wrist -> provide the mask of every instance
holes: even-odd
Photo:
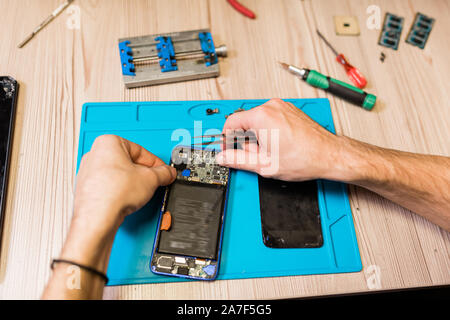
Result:
[[[59,258],[74,261],[74,262],[89,266],[103,272],[106,272],[107,264],[115,235],[120,225],[120,221],[108,219],[99,218],[108,214],[102,215],[98,212],[89,215],[81,212],[75,212],[63,249]]]
[[[125,216],[122,208],[111,200],[93,201],[91,200],[85,201],[75,198],[75,202],[71,227],[80,229],[81,230],[85,229],[92,233],[96,234],[100,237],[106,237],[115,233],[123,221]]]
[[[375,158],[371,149],[370,146],[363,143],[344,136],[336,136],[335,151],[331,159],[330,170],[328,170],[324,178],[331,180],[340,181],[353,184],[358,184],[358,182],[370,179],[370,166],[374,166],[374,162]]]

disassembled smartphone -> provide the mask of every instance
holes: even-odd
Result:
[[[15,112],[18,93],[18,82],[12,78],[7,76],[5,77],[0,77],[0,246],[1,242],[2,225],[4,217],[4,210],[6,201],[6,197],[9,167],[14,125]]]
[[[166,190],[160,214],[157,233],[155,239],[150,267],[152,272],[159,274],[201,280],[214,280],[217,276],[219,265],[230,174],[230,170],[217,164],[215,160],[215,150],[194,148],[190,146],[178,146],[172,151],[171,164],[177,171],[177,179]]]

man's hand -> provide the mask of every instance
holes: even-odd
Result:
[[[248,111],[239,112],[228,117],[223,129],[223,134],[231,134],[235,131],[254,131],[258,140],[258,145],[251,143],[246,143],[242,150],[228,149],[218,154],[217,161],[222,165],[255,172],[263,176],[292,181],[309,180],[324,177],[336,161],[340,148],[340,139],[320,126],[299,109],[290,103],[279,99],[272,99],[264,104]]]
[[[160,159],[139,145],[114,135],[106,135],[96,138],[91,150],[83,156],[77,177],[74,204],[74,219],[86,219],[93,223],[104,224],[108,227],[120,224],[125,216],[139,209],[149,201],[158,187],[167,185],[173,182],[176,176],[176,170],[166,164]]]
[[[118,228],[126,216],[139,209],[149,201],[158,187],[170,184],[176,177],[176,170],[148,151],[136,144],[114,135],[105,135],[97,138],[92,146],[91,151],[85,154],[81,162],[76,182],[73,219],[60,258],[93,268],[106,274],[106,272],[113,241]],[[83,269],[79,270],[80,279],[77,279],[70,264],[58,263],[55,267],[53,274],[43,294],[44,299],[101,299],[104,287],[104,282],[99,276]]]
[[[450,157],[422,155],[381,148],[345,137],[331,134],[316,123],[300,110],[291,104],[278,99],[273,99],[258,107],[231,115],[226,121],[223,131],[226,135],[232,135],[233,131],[253,131],[258,139],[258,145],[250,142],[244,143],[242,150],[227,149],[217,155],[217,161],[222,165],[255,172],[263,176],[286,180],[300,181],[319,178],[346,182],[367,188],[415,212],[445,229],[450,231]]]

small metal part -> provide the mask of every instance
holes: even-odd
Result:
[[[234,112],[229,114],[229,115],[225,115],[225,117],[226,119],[231,115],[235,113],[245,111],[245,109],[244,109],[240,107],[241,108],[236,109]]]
[[[186,264],[186,258],[177,256],[175,258],[175,263],[180,264]]]
[[[75,0],[67,0],[66,2],[62,4],[51,13],[51,15],[46,18],[39,26],[34,29],[32,33],[27,36],[18,46],[18,48],[22,48],[23,47],[39,32],[52,21],[63,11]]]
[[[357,36],[360,34],[360,30],[358,21],[357,17],[353,16],[334,16],[335,30],[337,35],[348,35]]]
[[[316,31],[319,36],[332,51],[335,55],[336,56],[340,55],[339,54],[337,51],[320,32],[321,31],[317,30]]]
[[[217,56],[220,57],[227,57],[228,55],[228,53],[226,45],[221,45],[215,48]]]
[[[213,109],[209,108],[207,109],[206,110],[206,114],[209,115],[215,114],[219,113],[219,109],[217,108]]]
[[[292,73],[301,77],[301,78],[305,75],[306,71],[307,70],[296,67],[292,65],[289,65],[285,63],[281,62],[279,62],[280,65],[286,70],[287,70]]]
[[[160,268],[167,269],[171,269],[173,265],[173,258],[169,256],[160,256],[157,260],[157,267]]]
[[[383,52],[381,52],[380,57],[380,61],[383,62],[384,62],[386,56],[385,55]]]
[[[210,141],[198,143],[194,143],[193,145],[211,145],[224,144],[228,145],[236,143],[246,142],[253,143],[258,143],[257,136],[253,131],[249,130],[249,131],[242,132],[238,131],[234,133],[228,134],[219,134],[209,135],[197,136],[193,138],[196,139],[201,138],[206,140],[215,139]]]
[[[204,58],[204,53],[200,50],[198,51],[194,51],[190,53],[186,53],[176,54],[175,57],[176,60],[201,59]],[[133,59],[133,63],[138,65],[140,64],[144,64],[159,63],[160,59],[159,57],[151,56],[147,56],[149,57],[144,57]],[[220,46],[215,48],[217,56],[220,57],[227,57],[227,48],[224,44]]]

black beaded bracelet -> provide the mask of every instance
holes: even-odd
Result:
[[[90,272],[102,278],[105,282],[105,284],[107,284],[109,280],[107,276],[104,273],[97,270],[91,267],[79,264],[75,262],[67,260],[61,259],[53,259],[51,264],[51,268],[53,271],[54,267],[54,264],[57,263],[64,263],[74,265],[79,267],[80,268]]]

